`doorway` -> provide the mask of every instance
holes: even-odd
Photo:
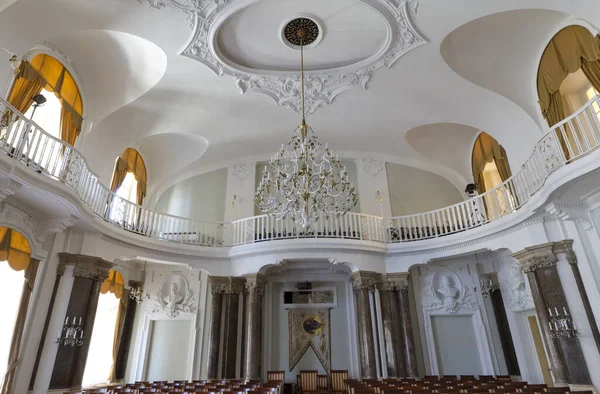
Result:
[[[527,317],[529,326],[532,336],[537,356],[542,373],[545,384],[549,387],[553,387],[554,385],[550,370],[549,364],[547,359],[545,350],[539,327],[537,316],[533,315]]]

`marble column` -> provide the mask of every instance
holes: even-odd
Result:
[[[402,318],[400,314],[400,310],[398,288],[399,284],[393,276],[395,274],[385,275],[384,273],[378,287],[381,303],[382,323],[385,342],[385,346],[387,367],[387,374],[389,378],[400,377],[406,376],[406,366],[404,354],[404,345],[402,335]]]
[[[529,281],[533,299],[546,348],[553,377],[556,385],[576,384],[587,385],[591,384],[588,370],[578,338],[553,338],[552,332],[549,328],[550,323],[549,308],[555,308],[568,310],[566,299],[556,266],[558,260],[553,250],[555,243],[549,243],[527,248],[512,255],[518,261],[521,269],[527,276]]]
[[[409,288],[409,276],[408,272],[403,274],[398,274],[397,284],[399,300],[399,304],[401,320],[401,331],[406,372],[406,377],[417,377],[418,375],[416,352],[416,348],[414,338],[410,311]]]
[[[243,368],[243,375],[244,379],[261,379],[262,371],[262,325],[263,313],[264,277],[262,274],[253,274],[249,275],[245,275],[246,298],[245,319],[246,330],[245,331],[245,338],[244,342],[245,346]]]
[[[573,240],[565,240],[555,244],[555,248],[554,249],[555,253],[564,253],[573,273],[584,308],[597,349],[600,353],[600,332],[594,316],[593,310],[590,303],[581,275],[578,265],[577,257],[572,248]]]
[[[358,271],[351,275],[351,281],[356,298],[357,323],[361,369],[361,378],[377,378],[377,372],[375,350],[375,342],[373,332],[373,328],[369,294],[375,287],[380,278],[380,274],[366,271]]]
[[[219,371],[219,351],[221,331],[221,314],[223,298],[223,294],[221,286],[211,277],[210,286],[212,296],[211,309],[211,319],[209,339],[208,359],[207,378],[210,379],[217,379]]]
[[[214,276],[210,277],[211,283],[211,291],[213,295],[211,332],[209,346],[209,359],[208,378],[214,378],[231,379],[237,378],[236,365],[238,338],[239,300],[244,288],[245,279],[237,277],[218,277]]]
[[[73,265],[73,275],[74,279],[66,315],[70,318],[77,317],[82,319],[84,340],[82,346],[59,346],[57,352],[50,382],[50,389],[63,389],[80,390],[88,354],[100,291],[101,284],[108,276],[109,271],[114,265],[97,257],[64,253],[59,253],[59,276],[63,273],[67,265]]]

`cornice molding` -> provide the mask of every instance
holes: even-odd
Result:
[[[63,216],[51,217],[45,218],[38,222],[35,234],[36,234],[36,239],[39,242],[43,242],[47,236],[64,231],[75,224],[77,222],[77,218],[72,215],[65,215]]]
[[[214,47],[216,42],[215,35],[224,20],[238,10],[241,0],[137,0],[157,9],[169,8],[179,10],[184,13],[193,30],[193,35],[182,55],[201,62],[219,76],[227,75],[235,78],[238,87],[242,94],[251,91],[265,94],[272,98],[277,104],[301,113],[301,102],[298,92],[300,77],[297,73],[251,70],[232,65],[220,58],[218,49]],[[338,94],[357,85],[366,89],[372,73],[383,66],[390,68],[400,57],[427,42],[418,32],[412,23],[417,13],[419,0],[375,0],[380,6],[377,11],[386,22],[390,39],[383,50],[366,60],[343,67],[307,72],[305,77],[307,89],[305,95],[306,110],[310,115],[322,106],[331,104]]]
[[[575,204],[561,204],[552,202],[545,207],[546,212],[563,221],[572,221],[581,225],[584,230],[588,231],[594,228],[593,224],[583,203]]]
[[[0,180],[0,202],[2,202],[8,197],[14,194],[19,191],[22,186],[22,184],[10,178],[5,178]]]

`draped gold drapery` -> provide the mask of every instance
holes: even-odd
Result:
[[[131,172],[137,180],[137,204],[141,205],[146,194],[147,182],[147,173],[145,164],[141,156],[138,151],[132,148],[127,148],[119,158],[117,158],[111,184],[111,191],[116,191],[123,182],[127,173]]]
[[[0,392],[2,394],[6,394],[10,393],[13,385],[16,369],[21,360],[19,358],[23,333],[26,321],[30,300],[34,287],[39,265],[39,261],[35,259],[30,259],[25,272],[23,289],[22,289],[20,305],[15,324],[9,355],[7,369],[5,374]]]
[[[128,296],[128,292],[125,288],[123,276],[118,271],[110,270],[107,279],[102,284],[100,290],[101,294],[113,293],[119,300],[119,306],[116,319],[114,331],[113,346],[112,350],[113,360],[109,377],[109,381],[114,381],[115,375],[116,362],[121,335],[125,312],[126,312],[126,304]]]
[[[509,178],[512,175],[505,150],[495,139],[483,131],[477,138],[473,147],[472,156],[472,170],[474,182],[480,194],[487,192],[483,173],[487,163],[495,162],[499,174],[503,182]]]
[[[22,234],[7,227],[0,226],[0,261],[7,261],[11,268],[17,271],[21,271],[26,269],[30,263],[30,255],[31,251],[29,243]]]
[[[545,49],[540,61],[537,78],[537,87],[540,107],[543,115],[551,127],[565,119],[568,115],[565,102],[560,92],[561,84],[568,75],[577,71],[581,68],[589,81],[598,90],[600,86],[600,37],[594,36],[584,27],[576,25],[572,25],[561,30],[555,35]],[[572,130],[569,125],[564,125],[562,132],[556,133],[566,159],[570,160],[571,154],[568,148],[568,142],[575,139],[573,135],[578,130]]]
[[[63,141],[73,145],[81,130],[83,109],[80,92],[72,76],[58,60],[48,55],[41,54],[34,57],[30,62],[24,61],[19,65],[17,77],[9,96],[9,103],[22,113],[26,112],[33,102],[32,98],[44,89],[53,92],[60,101],[62,109],[61,114],[60,136]]]

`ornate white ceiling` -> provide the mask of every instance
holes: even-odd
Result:
[[[226,75],[234,77],[238,86],[242,93],[252,91],[265,94],[273,98],[277,104],[291,109],[300,114],[301,109],[299,72],[279,71],[277,63],[266,69],[254,69],[236,64],[223,55],[224,50],[220,50],[217,38],[219,30],[228,19],[245,8],[250,7],[257,0],[137,0],[157,9],[168,7],[180,10],[184,13],[193,31],[191,39],[181,54],[203,63],[219,76]],[[340,67],[315,67],[307,72],[305,97],[307,112],[312,113],[320,107],[331,103],[338,94],[356,85],[366,88],[373,72],[383,66],[390,67],[402,56],[426,42],[413,25],[413,20],[417,14],[419,0],[357,0],[380,16],[386,33],[380,48],[370,56]],[[364,22],[360,19],[346,21],[350,27]],[[309,9],[315,9],[305,3],[300,4]],[[256,25],[262,24],[263,20],[255,20]],[[278,31],[273,31],[273,36],[277,35]],[[325,30],[329,27],[324,23]],[[268,19],[268,14],[263,15]]]

